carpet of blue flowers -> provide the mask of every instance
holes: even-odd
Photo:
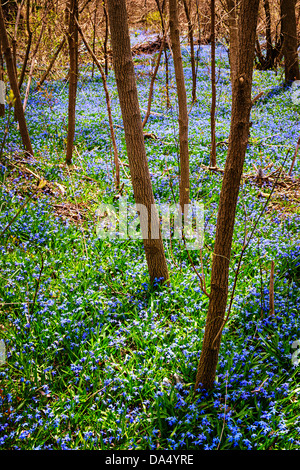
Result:
[[[249,180],[241,186],[236,219],[230,277],[230,292],[233,284],[236,266],[244,239],[260,216],[257,229],[243,258],[230,317],[223,334],[214,390],[193,395],[193,385],[203,337],[208,300],[199,288],[199,282],[183,246],[164,241],[171,280],[170,287],[149,288],[146,262],[141,241],[97,239],[95,211],[100,202],[118,205],[113,177],[113,162],[104,94],[100,74],[91,77],[91,67],[82,65],[78,89],[74,168],[64,168],[67,116],[68,86],[63,80],[49,81],[39,92],[31,93],[26,115],[35,155],[34,159],[28,160],[22,154],[16,123],[11,123],[1,162],[0,231],[4,229],[36,186],[35,176],[22,170],[22,165],[51,182],[60,184],[66,192],[40,189],[24,207],[1,239],[0,314],[0,337],[6,342],[7,360],[0,368],[0,449],[298,449],[300,445],[299,367],[292,359],[292,343],[300,338],[299,207],[287,197],[260,215],[265,199],[258,196],[261,188]],[[253,172],[253,165],[264,167],[273,162],[273,170],[280,167],[289,148],[294,149],[299,134],[299,110],[292,105],[290,88],[282,86],[282,73],[254,71],[253,97],[263,90],[264,94],[252,109],[252,125],[244,172]],[[208,287],[217,211],[222,175],[206,171],[210,149],[210,59],[208,46],[201,46],[198,53],[197,101],[190,111],[190,146],[191,198],[203,202],[205,207],[205,243],[203,251],[203,266]],[[178,196],[178,139],[176,94],[172,64],[170,59],[172,108],[166,109],[164,64],[160,67],[154,91],[153,112],[145,129],[158,137],[145,141],[155,197],[158,202],[170,202]],[[227,52],[222,45],[218,49],[218,71],[217,142],[218,167],[224,167],[230,122],[231,91]],[[142,115],[146,109],[153,57],[148,54],[134,57]],[[117,141],[121,161],[127,163],[125,142],[114,76],[111,70],[108,79]],[[271,260],[275,260],[275,316],[269,317],[269,281]],[[128,166],[121,167],[122,194],[133,199]],[[188,48],[182,48],[189,103],[192,84]],[[191,256],[197,269],[201,271],[199,252],[192,251]],[[0,118],[0,143],[4,134],[6,118]],[[296,161],[293,174],[297,183],[300,167]],[[284,165],[287,174],[291,159]]]

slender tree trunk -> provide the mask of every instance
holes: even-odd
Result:
[[[0,81],[4,82],[4,70],[3,55],[2,50],[1,37],[0,40]],[[5,105],[4,103],[0,103],[0,117],[6,116],[5,115]]]
[[[32,41],[32,33],[30,25],[30,0],[27,0],[26,9],[26,25],[28,37],[28,40],[25,55],[21,72],[18,84],[20,91],[21,89],[25,75],[31,47]]]
[[[107,11],[106,0],[103,0],[103,9],[105,20],[105,34],[103,48],[104,48],[104,52],[105,70],[105,75],[108,76],[108,58],[107,47],[109,31],[109,23]]]
[[[17,65],[17,37],[19,22],[20,20],[21,10],[23,6],[24,2],[24,0],[22,0],[22,1],[17,7],[16,22],[15,20],[14,34],[11,41],[12,50],[13,62],[16,77],[18,80]],[[14,110],[14,120],[17,121],[16,110]]]
[[[97,12],[97,7],[98,3],[96,1],[95,6],[94,12],[93,29],[93,37],[92,50],[95,55],[95,51],[96,35],[96,30]],[[93,58],[92,69],[92,78],[94,78],[94,68],[95,62]]]
[[[190,46],[191,63],[192,77],[192,102],[194,103],[196,100],[196,83],[197,79],[195,62],[194,41],[194,35],[193,24],[191,20],[191,16],[190,11],[191,2],[190,1],[188,6],[187,0],[183,0],[183,3],[186,17],[188,25],[188,35]]]
[[[269,0],[264,0],[263,4],[264,6],[265,13],[266,19],[266,45],[267,43],[266,50],[266,68],[269,69],[273,64],[272,65],[273,59],[273,47],[272,43],[271,24],[271,17]]]
[[[167,41],[165,41],[164,47],[165,69],[165,78],[166,100],[166,104],[167,108],[170,108],[171,104],[170,105],[169,88],[169,67],[168,58],[167,45]],[[164,16],[164,10],[165,0],[162,1],[162,5],[160,5],[160,1],[159,0],[155,0],[157,5],[158,10],[160,15],[162,30],[163,37],[167,38],[166,37],[167,32],[166,30]]]
[[[109,122],[110,131],[113,147],[114,154],[115,174],[115,185],[117,190],[119,190],[120,184],[120,167],[119,162],[117,145],[114,131],[112,115],[111,110],[111,102],[105,73],[101,65],[96,56],[90,47],[83,33],[83,32],[76,19],[75,19],[78,30],[82,38],[84,43],[90,54],[94,62],[98,68],[101,74],[105,95],[107,109]]]
[[[238,40],[238,18],[236,0],[227,0],[229,31],[230,38],[229,41],[230,42],[229,49],[229,55],[230,69],[231,81],[232,87],[235,80],[237,74],[238,58],[238,49],[239,45]]]
[[[179,134],[180,156],[180,205],[183,212],[184,210],[184,206],[189,204],[189,159],[188,136],[188,117],[186,91],[184,75],[181,52],[178,15],[178,4],[177,0],[169,0],[170,33],[171,39],[171,44],[173,55],[176,81],[179,115]]]
[[[68,122],[67,147],[66,158],[66,162],[69,166],[72,162],[73,146],[74,145],[75,127],[76,102],[78,71],[78,32],[74,17],[78,18],[78,7],[77,0],[68,0],[68,10],[69,8],[68,16],[69,24],[68,37],[69,49],[70,63],[69,86]]]
[[[119,98],[122,113],[127,151],[133,188],[136,205],[143,205],[146,209],[147,214],[141,209],[139,214],[146,257],[151,283],[158,279],[167,281],[169,277],[160,231],[158,238],[153,238],[151,226],[159,227],[158,215],[155,209],[155,204],[149,170],[145,148],[141,116],[139,105],[135,74],[131,51],[130,41],[125,0],[107,0],[110,28],[114,67]],[[151,223],[148,222],[151,214]]]
[[[241,7],[239,19],[239,57],[237,73],[233,88],[231,124],[228,150],[219,204],[214,251],[211,275],[211,288],[208,312],[201,354],[196,377],[195,390],[201,387],[208,389],[213,388],[221,340],[221,332],[223,327],[228,295],[228,285],[229,267],[237,201],[240,183],[249,135],[250,123],[252,79],[259,0],[241,0]]]
[[[40,42],[42,38],[46,22],[46,14],[43,19],[43,20],[40,33],[36,43],[36,45],[32,55],[31,62],[30,71],[29,73],[27,85],[24,99],[23,106],[24,111],[25,111],[29,95],[30,87],[34,69],[36,58],[37,53],[39,48]]]
[[[196,12],[197,24],[198,34],[198,38],[197,43],[198,41],[198,47],[196,57],[196,78],[197,76],[199,64],[199,56],[201,45],[201,40],[202,36],[201,29],[201,18],[199,8],[199,2],[200,1],[196,0]]]
[[[14,104],[15,112],[19,125],[20,132],[22,140],[24,146],[26,151],[33,155],[33,151],[29,135],[25,118],[21,99],[18,86],[17,79],[15,71],[14,62],[6,31],[3,13],[1,3],[0,4],[0,38],[2,45],[6,62],[7,67],[7,71],[10,83],[11,88],[13,92],[15,100]]]
[[[212,94],[210,119],[211,129],[211,142],[210,163],[210,167],[217,167],[216,156],[216,125],[215,121],[216,109],[216,51],[215,28],[215,0],[211,0],[211,84]]]
[[[15,25],[13,38],[12,39],[12,46],[13,58],[16,76],[17,76],[17,38],[18,28],[20,20],[21,11],[24,3],[24,0],[22,0],[20,4],[18,6],[18,10],[17,12]]]
[[[283,51],[285,63],[285,81],[287,82],[296,80],[300,79],[299,67],[298,52],[297,30],[296,21],[296,15],[295,11],[296,7],[296,0],[280,0],[281,12],[281,19],[282,31],[284,39],[283,47]]]

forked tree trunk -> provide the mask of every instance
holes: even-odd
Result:
[[[178,103],[179,116],[178,120],[179,124],[179,136],[180,158],[180,205],[183,212],[184,210],[184,206],[189,203],[189,158],[188,135],[188,120],[187,101],[184,75],[180,43],[180,39],[178,15],[178,0],[169,0],[169,12],[170,30],[171,44],[173,55],[176,83]]]
[[[201,354],[196,377],[195,391],[201,386],[206,389],[213,389],[221,340],[221,332],[223,327],[228,295],[228,283],[229,267],[237,201],[240,183],[248,140],[250,127],[249,123],[251,107],[251,97],[252,79],[259,0],[241,0],[239,23],[239,58],[236,78],[233,85],[231,124],[228,153],[226,161],[218,211],[217,224],[211,275],[211,287],[208,312]]]
[[[285,64],[285,81],[287,82],[296,80],[300,79],[299,67],[298,52],[297,29],[295,8],[296,10],[296,0],[280,0],[281,12],[281,19],[282,31],[284,40],[283,47],[283,52]]]
[[[13,92],[15,100],[14,105],[16,118],[17,118],[19,125],[20,132],[23,144],[26,151],[33,155],[33,151],[29,135],[25,118],[16,75],[12,53],[9,43],[7,34],[6,32],[4,18],[1,3],[0,4],[0,41],[1,41],[7,67],[7,71],[11,88]]]
[[[141,209],[139,216],[140,218],[145,251],[151,283],[158,279],[167,281],[169,277],[161,234],[156,239],[151,237],[151,222],[157,229],[158,225],[158,213],[153,210],[150,223],[151,208],[155,204],[145,148],[141,116],[139,105],[135,74],[131,51],[130,41],[125,0],[107,0],[114,68],[124,127],[126,144],[131,176],[135,200],[136,204],[141,204],[147,209],[147,214]]]
[[[78,32],[74,17],[78,18],[78,5],[77,0],[69,0],[67,5],[68,11],[67,15],[69,22],[68,38],[69,48],[70,65],[69,82],[69,93],[68,116],[68,128],[67,141],[66,164],[70,165],[72,162],[73,147],[74,143],[75,129],[75,118],[77,86],[78,72]]]

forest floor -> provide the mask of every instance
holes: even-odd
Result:
[[[292,104],[290,88],[282,86],[282,71],[254,72],[253,97],[263,91],[263,96],[254,104],[251,115],[252,126],[238,203],[230,275],[229,292],[231,296],[238,260],[245,241],[250,241],[241,263],[230,316],[223,333],[214,391],[194,395],[193,390],[204,330],[208,300],[201,290],[195,269],[201,273],[201,256],[207,287],[210,282],[211,255],[213,247],[218,204],[230,125],[231,90],[227,51],[220,45],[217,51],[217,159],[219,171],[209,171],[210,135],[210,46],[200,46],[198,53],[197,102],[191,107],[192,81],[188,47],[183,45],[182,51],[190,111],[189,132],[191,187],[191,200],[203,203],[205,211],[204,246],[202,252],[190,250],[190,258],[180,241],[164,241],[170,276],[170,286],[149,287],[146,261],[141,240],[102,239],[97,236],[97,210],[102,202],[118,208],[120,196],[133,200],[122,121],[113,71],[108,77],[117,142],[121,162],[121,192],[115,191],[113,156],[101,77],[97,71],[92,79],[90,63],[81,68],[78,89],[76,130],[73,166],[64,166],[68,100],[68,85],[63,79],[47,82],[40,91],[30,93],[26,115],[35,155],[29,159],[23,154],[16,124],[11,115],[0,119],[0,144],[4,138],[5,123],[10,119],[9,130],[1,157],[0,228],[1,233],[0,338],[5,340],[6,362],[0,366],[0,449],[6,449],[276,449],[298,449],[300,444],[299,370],[296,341],[300,339],[300,303],[299,176],[300,164],[297,159],[292,176],[288,175],[299,132],[299,108]],[[155,198],[158,203],[172,203],[178,199],[178,132],[176,94],[173,65],[170,58],[170,85],[171,107],[167,110],[164,65],[160,66],[155,84],[152,113],[144,130],[156,136],[145,141]],[[141,111],[145,114],[155,54],[134,55]],[[274,288],[275,314],[269,315],[269,286],[272,260],[275,264]],[[133,37],[136,42],[145,40],[141,31]],[[258,168],[263,169],[263,178],[258,177]]]

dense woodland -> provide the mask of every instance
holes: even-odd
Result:
[[[292,0],[0,0],[0,181],[0,449],[7,450],[97,449],[102,450],[297,450],[300,446],[299,366],[300,362],[300,206],[299,151],[300,141],[300,74],[299,70],[300,2]],[[197,239],[201,244],[190,246],[187,221]]]

